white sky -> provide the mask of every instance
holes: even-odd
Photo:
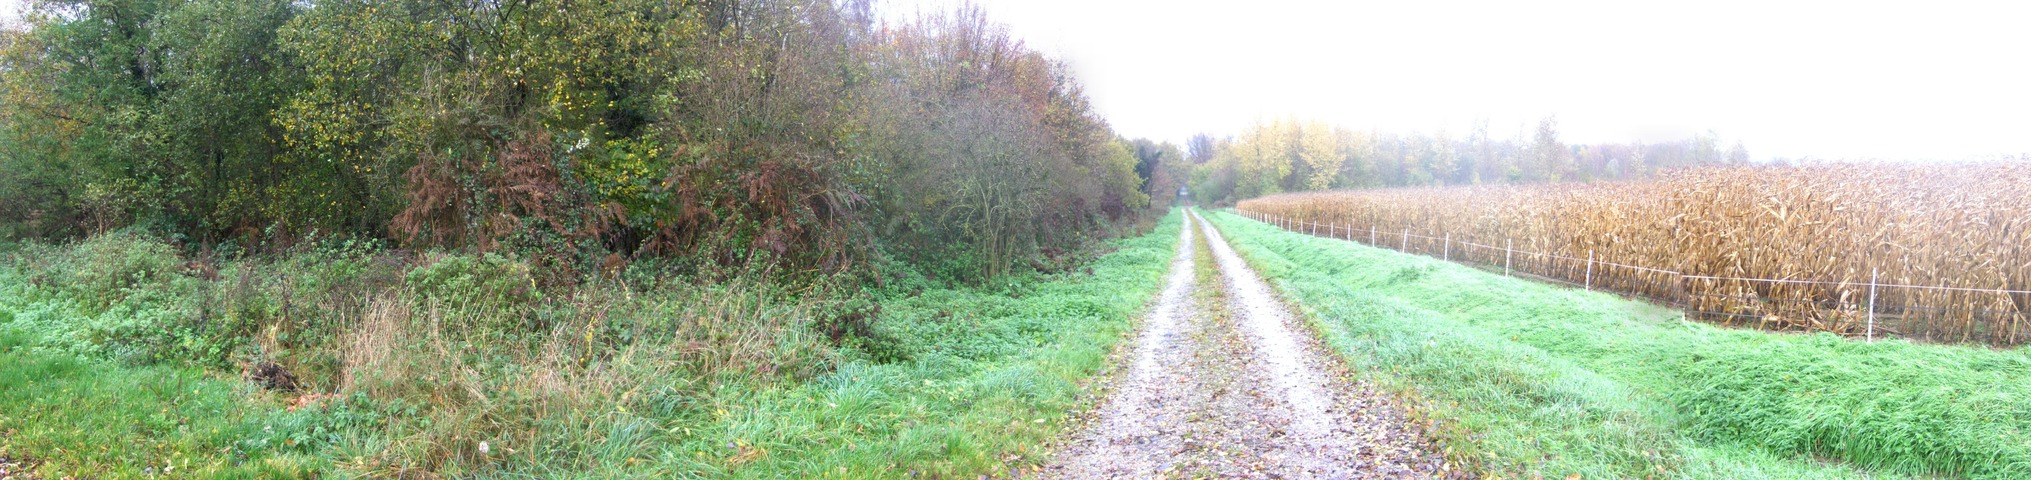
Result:
[[[2031,152],[2031,50],[2031,8],[2008,2],[1816,2],[1752,1],[1642,2],[1618,1],[1432,1],[980,0],[991,16],[1035,47],[1071,62],[1098,108],[1123,135],[1181,141],[1196,132],[1231,134],[1260,117],[1292,114],[1352,126],[1465,135],[1476,119],[1487,119],[1496,137],[1513,136],[1520,126],[1555,113],[1567,142],[1669,140],[1713,128],[1727,141],[1743,140],[1755,157],[1888,158],[1948,158]],[[949,8],[960,0],[880,0],[890,18],[906,18],[919,8]]]
[[[1406,1],[1260,0],[979,0],[992,16],[1031,44],[1072,64],[1101,113],[1124,135],[1180,142],[1194,133],[1232,134],[1261,117],[1296,115],[1350,126],[1465,135],[1475,120],[1488,119],[1493,134],[1504,138],[1554,113],[1568,142],[1668,141],[1713,128],[1727,141],[1743,140],[1757,158],[1814,156],[1825,158],[1955,158],[2031,152],[2031,8],[2018,2],[1829,2],[1720,0],[1691,2],[1438,0]],[[877,0],[891,18],[905,18],[918,9],[947,9],[963,0]],[[0,0],[0,18],[16,18],[23,0]]]
[[[24,0],[0,0],[0,24],[11,24],[18,19],[25,4]]]

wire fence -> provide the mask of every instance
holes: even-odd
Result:
[[[1872,272],[1867,282],[1724,277],[1610,262],[1596,257],[1591,250],[1585,258],[1519,249],[1512,239],[1487,239],[1382,227],[1310,222],[1258,212],[1237,210],[1242,216],[1296,233],[1339,239],[1409,253],[1425,255],[1501,273],[1634,297],[1684,310],[1689,318],[1725,325],[1787,331],[1822,331],[1869,339],[1890,336],[1937,342],[1977,342],[2008,346],[2031,340],[2031,291],[1881,283],[1881,272]]]

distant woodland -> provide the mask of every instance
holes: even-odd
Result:
[[[1567,144],[1560,139],[1556,117],[1540,120],[1530,138],[1491,138],[1485,121],[1463,137],[1439,134],[1401,134],[1350,129],[1321,122],[1286,118],[1261,122],[1232,137],[1194,136],[1186,146],[1191,161],[1195,166],[1190,183],[1199,200],[1209,204],[1230,204],[1244,199],[1285,192],[1394,187],[1610,180],[1646,177],[1670,169],[1698,166],[1748,164],[1751,157],[1742,143],[1724,147],[1718,134],[1707,132],[1679,141],[1648,144]]]

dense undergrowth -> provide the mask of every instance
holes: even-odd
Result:
[[[1433,259],[1289,233],[1230,214],[1207,215],[1257,268],[1295,302],[1339,353],[1408,400],[1453,457],[1501,477],[1590,478],[1817,478],[1943,476],[2025,478],[2031,468],[2031,358],[2026,351],[1915,344],[1899,340],[1865,343],[1828,335],[1777,334],[1719,328],[1680,320],[1679,313],[1605,294],[1579,291],[1511,278]]]
[[[146,234],[108,234],[70,246],[8,246],[0,278],[0,456],[29,460],[45,477],[339,476],[489,478],[887,477],[912,472],[948,477],[977,475],[1031,462],[1077,399],[1077,382],[1100,369],[1106,353],[1158,286],[1176,242],[1179,215],[1172,214],[1143,236],[1109,242],[1047,273],[1012,274],[981,285],[951,285],[897,266],[872,288],[833,278],[791,283],[768,271],[734,272],[718,278],[661,275],[645,264],[568,289],[539,287],[526,260],[509,256],[406,253],[365,242],[324,242],[289,254],[220,260],[187,257]]]

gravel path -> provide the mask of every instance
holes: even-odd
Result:
[[[1437,476],[1442,464],[1389,401],[1351,379],[1335,361],[1204,219],[1189,213],[1168,283],[1134,345],[1133,363],[1112,380],[1112,395],[1089,420],[1088,428],[1069,441],[1043,473],[1051,478],[1427,478]]]

